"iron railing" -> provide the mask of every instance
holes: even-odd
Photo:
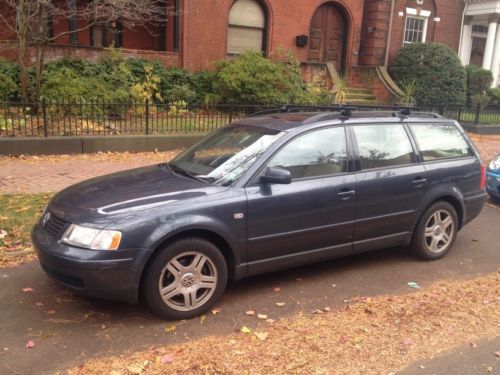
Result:
[[[36,103],[0,102],[0,137],[40,137],[63,136],[179,134],[208,133],[231,122],[258,112],[296,110],[300,106],[219,104],[213,105],[187,104],[183,102],[164,104],[152,103],[148,101],[137,102],[129,101],[124,102],[87,100],[71,101],[64,100],[56,101],[42,100]],[[500,125],[500,106],[462,106],[442,104],[432,104],[412,107],[419,110],[435,112],[465,124],[483,124]],[[362,105],[352,104],[351,107],[367,110],[396,110],[403,107],[400,105],[388,105],[384,104]],[[339,106],[301,106],[302,110],[323,111],[338,109]]]

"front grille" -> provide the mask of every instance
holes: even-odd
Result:
[[[49,211],[46,215],[49,215],[47,219],[43,218],[42,219],[43,226],[46,231],[52,236],[59,239],[69,225],[69,223],[59,218]]]

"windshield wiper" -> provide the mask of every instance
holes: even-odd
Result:
[[[211,177],[205,176],[197,175],[184,169],[173,164],[167,163],[166,165],[168,166],[170,170],[177,174],[180,174],[204,183],[211,183]]]

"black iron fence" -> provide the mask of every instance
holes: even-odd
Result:
[[[96,135],[121,135],[182,134],[205,133],[210,132],[231,122],[259,111],[274,110],[285,110],[292,107],[265,105],[247,105],[225,104],[210,105],[188,104],[181,102],[162,104],[152,103],[148,101],[136,102],[87,101],[83,100],[77,101],[43,101],[27,104],[6,102],[0,103],[0,136],[7,137],[91,136]],[[483,124],[500,125],[500,106],[475,106],[435,105],[413,107],[418,110],[435,112],[465,124]],[[365,110],[400,110],[401,105],[354,105],[349,106]],[[305,106],[305,110],[317,111],[338,109],[339,106]]]

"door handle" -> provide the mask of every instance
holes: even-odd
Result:
[[[426,184],[427,183],[427,179],[419,177],[415,178],[412,182],[412,184],[413,184],[417,186],[422,186]]]
[[[355,195],[355,190],[343,190],[336,194],[341,198],[341,199],[346,200],[350,198],[350,197]]]

